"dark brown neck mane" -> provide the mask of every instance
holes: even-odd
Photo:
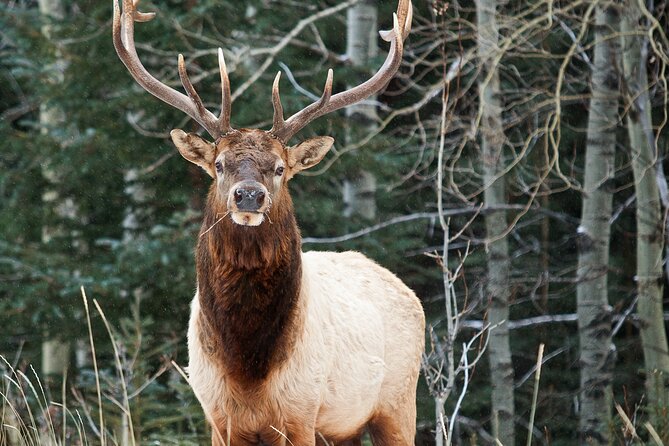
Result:
[[[296,318],[301,279],[301,237],[294,217],[292,203],[286,191],[278,204],[274,203],[268,217],[261,225],[254,227],[236,225],[228,216],[217,222],[227,211],[217,202],[213,188],[208,200],[201,232],[209,231],[199,238],[196,253],[198,288],[202,314],[202,329],[205,343],[213,348],[212,353],[225,369],[229,377],[240,383],[260,382],[286,358],[295,336],[293,328]]]

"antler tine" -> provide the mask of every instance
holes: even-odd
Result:
[[[329,70],[323,96],[317,101],[311,104],[284,121],[281,115],[281,125],[277,126],[276,105],[275,110],[274,126],[270,132],[285,142],[310,122],[319,117],[339,109],[361,101],[378,92],[384,88],[392,78],[401,64],[403,49],[403,42],[410,31],[412,16],[412,5],[411,0],[400,0],[397,13],[393,13],[393,29],[389,31],[380,31],[381,37],[391,44],[388,55],[382,66],[371,78],[359,85],[343,92],[331,96],[332,82],[332,70]],[[275,80],[275,87],[273,91],[273,102],[281,104],[278,99],[278,80]]]
[[[206,114],[207,111],[203,104],[201,99],[196,91],[189,78],[186,70],[184,58],[182,54],[178,54],[178,72],[183,86],[186,91],[188,96],[196,107],[199,114],[202,115]]]
[[[215,138],[220,136],[217,119],[210,111],[206,110],[185,73],[185,65],[181,56],[179,70],[181,79],[188,93],[187,96],[162,83],[150,74],[140,61],[136,51],[134,40],[134,21],[143,22],[149,21],[155,17],[155,13],[142,13],[136,10],[139,0],[121,0],[123,4],[122,12],[118,0],[113,0],[113,41],[117,54],[135,80],[147,91],[164,102],[182,111],[195,120]]]
[[[411,1],[409,1],[409,8],[407,17],[404,26],[404,30],[403,39],[406,39],[411,30],[413,18],[413,9]]]
[[[394,27],[390,30],[383,30],[379,32],[380,35],[384,41],[391,42],[395,39],[397,34],[396,31],[398,23],[401,24],[402,36],[402,41],[406,39],[411,30],[411,25],[413,17],[413,10],[411,0],[400,0],[397,11],[394,15]],[[397,22],[395,22],[395,15],[397,18]]]
[[[320,99],[319,103],[319,107],[323,107],[329,103],[332,94],[333,80],[333,70],[329,68],[326,80],[322,97]]]
[[[275,78],[272,93],[272,98],[274,109],[274,113],[273,126],[270,132],[282,140],[286,141],[299,129],[294,131],[290,125],[287,125],[283,117],[283,109],[280,98],[279,89],[280,71]],[[333,78],[333,70],[329,68],[325,85],[321,96],[318,101],[311,105],[310,115],[318,113],[321,110],[329,103],[332,94]],[[306,117],[306,122],[310,122],[313,118]]]
[[[221,101],[221,108],[218,120],[218,128],[221,135],[231,131],[230,119],[231,121],[231,88],[224,56],[223,51],[219,46],[218,51],[219,68],[221,83],[221,92],[222,96]]]
[[[397,11],[398,20],[402,27],[402,40],[406,39],[406,38],[410,32],[413,13],[413,9],[412,7],[411,0],[400,0]]]
[[[282,128],[283,128],[285,123],[283,113],[283,108],[280,97],[279,89],[279,85],[281,74],[280,70],[275,77],[273,84],[272,91],[272,100],[274,112],[273,119],[273,126],[269,133],[275,134],[279,133]]]
[[[153,19],[156,15],[157,14],[153,12],[149,13],[143,13],[137,10],[137,6],[138,6],[140,0],[133,0],[133,15],[134,21],[139,22],[147,22]]]

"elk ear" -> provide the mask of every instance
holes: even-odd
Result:
[[[292,147],[288,148],[288,166],[291,172],[291,177],[298,172],[312,167],[320,162],[332,146],[334,142],[334,138],[327,136],[322,137],[316,137],[308,139]]]
[[[189,161],[200,166],[213,178],[215,178],[215,172],[213,167],[215,155],[215,145],[205,140],[198,135],[193,133],[186,133],[180,129],[173,129],[170,133],[173,142],[183,157]]]

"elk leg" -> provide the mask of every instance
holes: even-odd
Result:
[[[325,439],[318,436],[317,437],[316,445],[319,446],[362,446],[362,441],[361,437],[340,441],[334,441]]]
[[[374,417],[369,423],[369,430],[372,440],[373,446],[414,446],[415,437],[415,416],[409,416],[411,412],[409,409],[409,414],[401,415],[402,414],[386,415],[381,414]]]
[[[361,446],[362,442],[361,437],[357,437],[359,438],[350,439],[345,441],[339,442],[334,442],[333,445],[336,446]]]
[[[312,423],[310,428],[302,425],[298,425],[297,423],[286,423],[287,431],[287,438],[286,445],[288,446],[292,445],[297,446],[315,446],[317,445],[315,432]]]

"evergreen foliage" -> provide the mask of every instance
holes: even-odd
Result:
[[[127,360],[138,433],[143,442],[183,438],[182,444],[201,442],[205,428],[196,402],[169,363],[186,364],[185,333],[195,279],[193,252],[210,177],[178,156],[168,136],[172,127],[196,132],[199,126],[137,87],[111,46],[111,3],[66,1],[67,18],[49,21],[54,33],[47,39],[40,30],[46,22],[33,0],[17,0],[0,3],[0,353],[25,371],[28,363],[39,363],[40,343],[48,335],[74,342],[88,339],[80,286],[101,305]],[[344,144],[345,129],[352,127],[353,145],[369,135],[340,112],[317,120],[297,136],[332,135],[337,148],[318,167],[290,182],[302,237],[316,239],[349,234],[396,217],[420,213],[432,214],[335,243],[305,242],[305,250],[359,250],[395,272],[420,295],[438,336],[445,334],[442,271],[433,254],[440,254],[443,237],[436,214],[436,177],[442,78],[459,56],[464,60],[460,74],[449,83],[445,162],[444,206],[450,217],[449,269],[454,270],[468,252],[456,284],[459,307],[465,313],[455,355],[486,318],[486,255],[484,248],[483,188],[476,85],[482,73],[476,61],[476,10],[454,3],[445,14],[439,14],[443,1],[416,1],[414,28],[401,73],[381,98],[381,118],[427,99],[410,112],[399,113],[379,134],[354,151]],[[510,321],[575,313],[577,237],[581,207],[593,37],[592,25],[582,23],[590,2],[567,2],[549,14],[543,6],[513,0],[498,8],[505,51],[499,61],[507,160],[513,160],[505,174],[508,194],[509,248],[511,255]],[[259,68],[269,52],[299,21],[338,2],[168,0],[142,4],[141,10],[159,12],[153,21],[136,25],[139,56],[154,76],[180,89],[175,55],[183,53],[198,92],[210,109],[216,109],[219,93],[216,47],[224,48],[234,94]],[[512,328],[510,337],[516,381],[516,438],[524,438],[532,395],[532,379],[522,380],[535,364],[538,343],[547,344],[537,416],[538,437],[551,444],[575,444],[578,421],[575,405],[579,384],[577,324],[572,320]],[[620,107],[617,135],[609,275],[609,301],[615,316],[627,318],[613,338],[618,351],[612,386],[615,400],[631,415],[646,402],[638,325],[630,309],[635,293],[635,190],[624,118],[627,109]],[[328,68],[335,69],[335,92],[360,77],[341,55],[345,52],[345,12],[321,19],[303,31],[276,55],[269,68],[232,105],[233,127],[271,127],[270,87],[276,71],[283,70],[281,89],[285,112],[290,115],[312,101],[292,85],[282,64],[287,65],[299,86],[319,96]],[[490,385],[487,368],[483,362],[473,369],[461,412],[460,436],[488,442]],[[374,172],[378,182],[376,222],[342,215],[341,185],[347,173],[362,169]],[[659,159],[663,163],[669,136],[666,130],[666,57],[652,53],[648,63],[651,105]],[[92,314],[102,378],[115,398],[119,393],[113,351],[99,314]],[[419,437],[432,444],[433,402],[425,383],[420,383]],[[94,406],[94,372],[89,364],[72,370],[69,382],[84,393],[83,400]],[[58,107],[65,118],[62,127],[41,129],[40,107]],[[75,215],[67,218],[43,198],[52,190],[75,206]],[[667,14],[656,7],[656,19],[664,28],[651,33],[658,42],[666,42]],[[380,2],[381,29],[389,28],[394,2]],[[45,242],[43,228],[60,228],[58,235]],[[120,410],[107,401],[110,419],[119,420]],[[60,182],[45,178],[45,169],[59,173]],[[612,439],[624,439],[616,420]],[[451,413],[458,398],[449,399],[445,413]],[[560,113],[556,111],[556,92],[560,92]],[[384,54],[368,68],[376,70]]]

